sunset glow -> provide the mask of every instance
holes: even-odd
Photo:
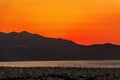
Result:
[[[16,32],[24,31],[28,31],[32,33],[36,33],[47,37],[60,38],[68,39],[80,44],[92,44],[109,43],[120,44],[120,0],[0,0],[0,31],[5,32],[18,31]]]

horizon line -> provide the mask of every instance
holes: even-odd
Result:
[[[67,39],[59,37],[59,38],[48,37],[43,35],[41,35],[37,33],[33,33],[29,31],[23,30],[21,31],[14,31],[6,32],[0,31],[0,33],[7,34],[14,33],[18,33],[18,34],[22,33],[26,33],[34,35],[35,34],[36,34],[43,37],[48,38],[59,39],[71,41],[76,44],[84,46],[88,46],[101,45],[107,45],[105,44],[110,45],[115,45],[120,46],[120,44],[116,44],[111,42],[97,43],[86,44],[78,43],[72,40]]]

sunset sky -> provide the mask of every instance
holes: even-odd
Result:
[[[47,37],[60,38],[71,40],[79,44],[86,44],[84,45],[94,44],[109,43],[120,44],[120,0],[0,0],[0,31],[5,32],[18,31],[16,32],[24,31],[28,31],[32,33],[36,33]]]

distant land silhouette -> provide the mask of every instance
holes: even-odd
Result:
[[[120,59],[120,45],[110,44],[98,44],[89,46],[81,45],[75,43],[69,40],[61,39],[62,38],[57,39],[44,37],[37,34],[34,34],[24,31],[20,32],[16,32],[6,33],[0,32],[0,61],[31,61],[48,60],[115,60]]]

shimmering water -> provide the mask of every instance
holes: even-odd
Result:
[[[4,66],[19,67],[99,67],[104,68],[102,67],[107,68],[120,68],[120,60],[80,60],[78,61],[28,61],[14,62],[0,62],[0,66]]]

